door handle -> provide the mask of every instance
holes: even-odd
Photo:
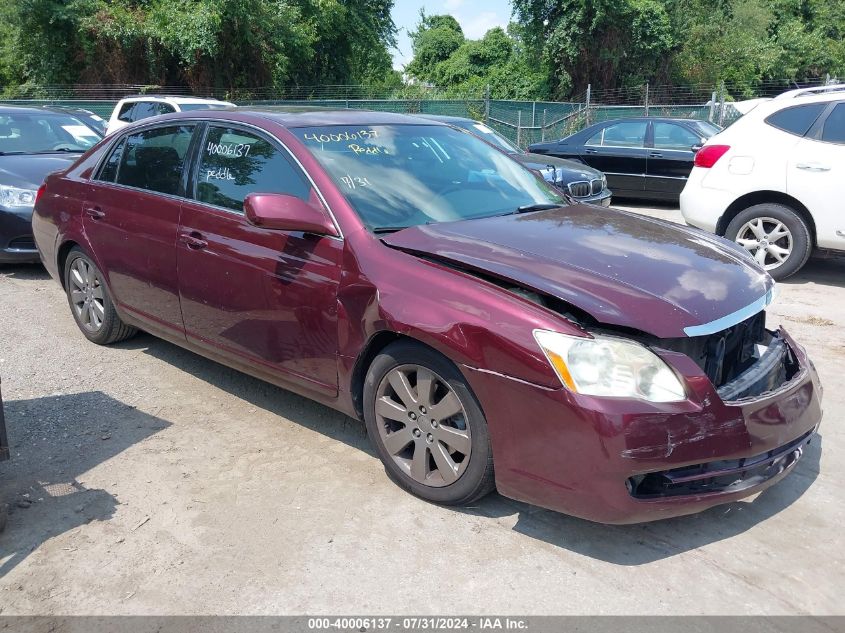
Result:
[[[199,250],[203,249],[208,245],[206,241],[202,239],[202,234],[196,231],[190,231],[192,232],[181,233],[180,236],[181,241],[189,248],[195,250]]]
[[[105,214],[100,207],[96,206],[90,206],[84,208],[84,212],[90,217],[95,220],[103,219],[105,216]]]
[[[795,165],[799,169],[812,172],[823,172],[830,171],[831,167],[817,163],[799,163]]]
[[[598,153],[598,150],[586,148],[585,151],[586,154],[594,154]]]
[[[663,154],[660,152],[650,152],[648,157],[661,158],[663,157]]]

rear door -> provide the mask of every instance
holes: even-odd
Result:
[[[308,199],[317,196],[309,180],[279,143],[252,128],[220,123],[209,124],[198,152],[191,188],[194,200],[183,203],[178,250],[179,292],[188,340],[230,360],[329,395],[337,394],[337,290],[340,278],[343,241],[337,238],[254,227],[244,217],[243,200],[248,193],[285,193]]]
[[[818,245],[823,248],[845,249],[845,211],[842,202],[845,197],[845,102],[835,102],[830,105],[788,155],[787,178],[787,192],[805,205],[813,217],[816,227]]]
[[[618,196],[642,196],[645,190],[645,182],[647,170],[647,151],[645,145],[648,120],[614,122],[604,127],[585,142],[581,158],[589,165],[605,173],[608,181],[608,187]]]
[[[180,338],[184,335],[179,301],[176,268],[176,244],[180,210],[185,182],[184,166],[195,128],[194,124],[171,125],[149,128],[119,137],[92,183],[84,206],[83,225],[95,257],[107,278],[110,290],[119,306],[155,332]]]
[[[684,126],[676,123],[664,121],[653,121],[647,164],[646,192],[656,198],[663,197],[674,198],[679,196],[685,185],[693,166],[694,154],[693,147],[702,145],[704,141],[700,136]]]

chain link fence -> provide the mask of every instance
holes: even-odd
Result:
[[[214,89],[192,90],[184,86],[113,85],[33,86],[4,87],[0,93],[3,103],[26,106],[59,105],[89,110],[105,118],[109,117],[117,101],[125,96],[146,94],[213,97],[235,102],[239,105],[302,105],[349,109],[358,109],[415,114],[424,113],[466,117],[485,122],[524,149],[533,143],[566,137],[596,122],[627,117],[659,116],[708,120],[722,126],[729,125],[743,114],[742,100],[772,97],[786,90],[836,83],[836,78],[826,77],[803,80],[766,80],[753,87],[726,83],[679,86],[646,84],[618,89],[594,90],[590,86],[583,92],[564,102],[502,100],[490,99],[488,90],[483,94],[455,94],[423,85],[385,86],[361,86],[329,85],[280,88],[267,87],[233,93]]]

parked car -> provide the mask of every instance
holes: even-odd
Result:
[[[62,105],[41,106],[50,111],[63,112],[75,117],[81,121],[86,125],[98,133],[101,137],[106,135],[107,131],[107,121],[94,112],[86,109]]]
[[[608,187],[604,174],[587,166],[580,162],[526,152],[496,131],[484,124],[465,117],[423,114],[418,117],[443,122],[473,134],[497,147],[529,168],[541,173],[546,180],[560,188],[580,202],[599,204],[603,206],[610,206],[612,194]]]
[[[242,109],[169,114],[112,134],[65,172],[51,175],[39,192],[33,226],[47,271],[64,286],[73,317],[86,338],[101,345],[121,341],[140,329],[364,420],[375,449],[394,482],[427,500],[451,504],[469,504],[494,488],[511,497],[596,521],[625,523],[685,514],[759,492],[790,473],[821,419],[819,379],[805,352],[783,329],[767,329],[765,309],[772,297],[773,281],[739,246],[701,231],[593,205],[569,204],[560,191],[494,147],[453,127],[404,115],[348,110],[283,111]]]
[[[617,197],[672,201],[677,201],[693,166],[694,153],[721,128],[707,121],[653,117],[609,120],[594,124],[562,140],[533,144],[528,149],[533,153],[577,160],[603,172],[611,189]]]
[[[687,223],[733,240],[745,248],[776,279],[787,278],[802,268],[814,250],[845,251],[845,217],[842,212],[842,200],[845,195],[845,88],[823,87],[791,91],[759,105],[727,129],[710,139],[696,156],[694,169],[681,197],[681,210]]]
[[[31,219],[36,192],[48,173],[68,167],[85,151],[97,143],[103,136],[76,117],[62,110],[0,106],[0,264],[39,262],[38,255],[32,236]]]
[[[214,99],[165,95],[137,95],[121,99],[115,106],[107,126],[108,133],[111,133],[133,122],[168,113],[209,109],[223,109],[236,106],[233,103]]]

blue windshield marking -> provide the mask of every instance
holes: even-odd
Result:
[[[686,327],[684,329],[685,334],[689,337],[709,335],[723,330],[733,326],[741,322],[759,312],[770,304],[774,295],[774,286],[763,296],[749,305],[723,317],[704,324]]]

